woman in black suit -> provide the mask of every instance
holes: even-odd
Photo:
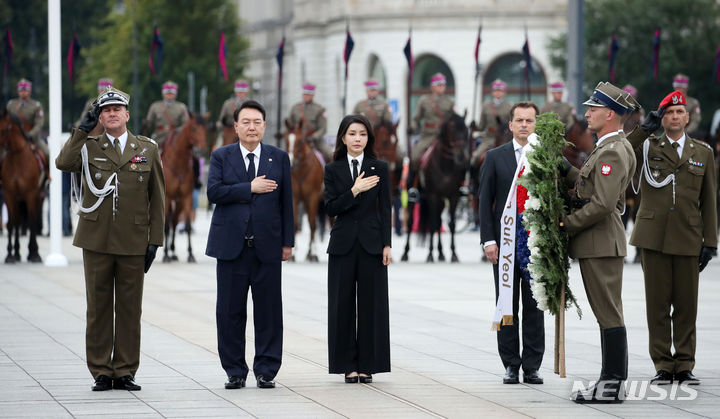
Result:
[[[372,373],[390,372],[390,359],[387,266],[391,261],[391,206],[388,164],[376,158],[373,150],[374,136],[370,122],[363,115],[348,115],[342,120],[338,132],[333,162],[325,166],[325,203],[328,215],[336,217],[330,235],[328,273],[328,321],[329,373],[345,373],[345,383],[372,383]]]

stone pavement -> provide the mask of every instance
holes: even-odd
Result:
[[[573,309],[567,313],[566,345],[568,378],[562,379],[553,373],[553,317],[546,316],[546,355],[541,372],[545,385],[501,385],[503,369],[497,353],[495,334],[490,331],[494,295],[490,265],[479,261],[478,234],[466,232],[458,237],[460,264],[424,264],[425,249],[414,249],[409,263],[394,263],[390,268],[392,373],[375,375],[373,385],[345,384],[341,376],[327,374],[327,327],[326,264],[285,263],[283,283],[285,332],[283,364],[274,390],[258,390],[250,373],[247,389],[224,390],[225,376],[218,359],[215,326],[215,261],[203,256],[210,215],[201,212],[193,239],[197,264],[178,263],[166,264],[156,261],[145,281],[141,366],[135,379],[144,387],[140,392],[117,391],[93,392],[84,357],[85,298],[80,251],[64,238],[63,249],[71,264],[64,268],[50,268],[40,265],[0,265],[0,417],[562,417],[720,417],[720,309],[720,263],[715,259],[701,276],[698,324],[697,376],[703,380],[692,401],[682,387],[666,398],[648,389],[644,397],[618,405],[580,406],[568,400],[574,380],[595,380],[600,369],[599,332],[583,290],[577,264],[571,268],[571,283],[585,316],[580,321]],[[642,272],[638,265],[626,264],[623,294],[630,349],[630,380],[646,380],[655,373],[648,355]],[[307,248],[307,235],[299,234],[296,252],[302,261]],[[253,357],[251,321],[248,327],[248,361]],[[399,260],[403,242],[395,237],[394,258]],[[40,238],[41,254],[47,256],[48,238]],[[178,248],[186,248],[186,236],[178,237]],[[636,383],[634,395],[642,394],[640,383]],[[325,244],[319,245],[323,262]],[[7,236],[0,237],[4,249]],[[180,250],[181,261],[188,254]]]

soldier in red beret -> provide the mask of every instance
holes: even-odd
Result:
[[[649,351],[657,373],[650,381],[656,384],[668,384],[674,382],[696,385],[701,382],[692,373],[695,364],[697,307],[699,275],[717,251],[716,181],[713,151],[707,144],[689,137],[685,132],[690,117],[686,97],[682,91],[676,90],[663,99],[657,111],[649,112],[640,129],[634,130],[628,138],[634,148],[640,171],[642,197],[630,243],[640,249],[645,282],[646,310],[649,333]],[[662,125],[665,134],[656,137],[654,133]]]

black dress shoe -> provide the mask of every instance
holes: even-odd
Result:
[[[257,387],[262,388],[273,388],[275,387],[275,383],[274,381],[265,379],[265,377],[259,374],[256,378],[257,383]]]
[[[539,375],[537,370],[533,370],[535,371],[524,372],[523,377],[523,381],[524,383],[533,384],[544,384],[544,382],[543,378]]]
[[[505,375],[503,379],[503,384],[518,384],[519,382],[519,369],[518,367],[508,366],[507,368],[506,366],[506,371]]]
[[[356,375],[351,377],[346,375],[345,378],[345,383],[358,383],[359,379],[360,378]]]
[[[237,389],[245,387],[246,381],[246,379],[242,377],[236,376],[231,376],[225,384],[225,389]]]
[[[608,404],[623,403],[626,395],[624,386],[622,380],[601,380],[594,385],[582,390],[577,391],[572,394],[571,398],[575,403],[582,404]]]
[[[359,376],[359,382],[365,384],[369,384],[373,382],[372,376],[370,375],[366,375],[368,376]]]
[[[667,371],[663,370],[658,370],[656,374],[650,381],[651,384],[662,385],[667,385],[673,383],[673,374]]]
[[[682,384],[693,385],[698,385],[702,382],[689,370],[685,370],[675,374],[674,379]]]
[[[99,375],[96,379],[93,386],[91,387],[92,391],[105,391],[109,390],[113,388],[113,383],[112,379],[108,376],[104,375]]]
[[[133,391],[137,391],[141,390],[141,386],[135,383],[133,377],[129,375],[127,375],[120,378],[113,379],[113,388],[115,389]]]

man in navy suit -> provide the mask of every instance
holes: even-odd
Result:
[[[216,204],[212,219],[206,254],[217,259],[217,297],[216,314],[219,354],[222,366],[229,378],[224,388],[235,389],[244,387],[248,370],[245,354],[246,309],[248,290],[252,289],[255,342],[255,354],[253,368],[258,388],[275,388],[274,379],[281,365],[283,331],[281,289],[281,262],[291,258],[294,241],[294,228],[289,155],[281,149],[261,143],[266,126],[264,108],[260,103],[250,100],[243,103],[234,113],[234,128],[240,142],[217,148],[211,156],[207,192],[209,201]]]
[[[498,262],[500,238],[500,220],[504,207],[521,155],[522,149],[528,142],[528,136],[534,131],[538,107],[532,102],[517,102],[511,109],[509,127],[514,136],[512,141],[487,152],[480,178],[479,205],[481,225],[481,240],[485,254],[493,265],[496,300],[499,294],[498,283]],[[498,350],[506,372],[503,380],[504,384],[519,384],[519,369],[522,365],[524,371],[523,382],[531,384],[542,384],[543,380],[538,372],[544,353],[544,316],[533,297],[529,281],[522,280],[518,260],[515,265],[513,292],[513,324],[502,326],[497,333]],[[523,309],[522,325],[523,349],[521,354],[518,322],[519,302],[521,293]]]

